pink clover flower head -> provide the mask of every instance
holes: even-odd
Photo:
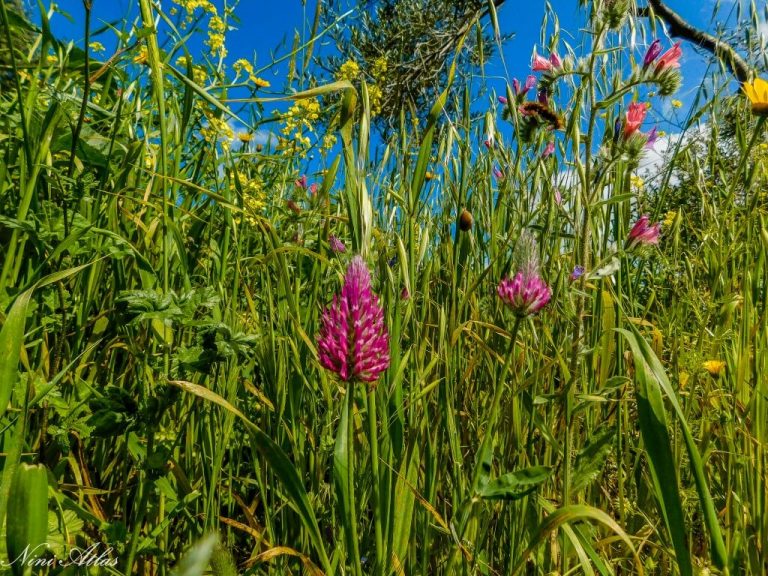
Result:
[[[673,46],[664,53],[658,60],[656,66],[656,72],[669,68],[679,68],[680,66],[679,60],[682,54],[681,42],[676,42]]]
[[[334,235],[329,235],[329,246],[332,252],[337,253],[342,253],[346,251],[346,247],[344,243],[340,239]]]
[[[357,255],[352,260],[347,269],[341,293],[334,296],[332,304],[323,311],[318,339],[318,357],[322,366],[338,374],[341,379],[346,382],[354,381],[373,382],[377,380],[380,374],[388,368],[390,361],[388,335],[384,320],[384,315],[377,296],[372,292],[370,273],[361,256]]]
[[[544,280],[537,274],[529,274],[520,270],[513,278],[506,277],[502,279],[497,288],[497,292],[503,303],[510,307],[517,316],[524,317],[538,313],[551,300],[551,290]]]
[[[631,103],[626,113],[623,134],[626,140],[639,129],[647,113],[647,106],[643,103]]]
[[[547,158],[553,154],[555,150],[555,145],[553,141],[549,141],[551,142],[548,142],[543,152],[542,153],[542,158],[546,159]]]
[[[643,62],[643,68],[646,68],[656,60],[661,52],[661,43],[659,39],[655,39],[648,48],[644,57]]]
[[[309,186],[309,190],[312,196],[316,195],[318,188],[318,184],[316,183],[314,183]]]
[[[650,224],[649,215],[644,213],[633,226],[628,235],[625,245],[626,249],[630,250],[638,246],[657,245],[659,242],[661,227],[661,223]]]

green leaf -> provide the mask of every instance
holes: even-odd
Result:
[[[30,559],[42,557],[47,552],[48,518],[48,481],[46,468],[42,465],[30,465],[22,463],[17,469],[10,488],[6,540],[9,561],[25,556]],[[11,566],[14,574],[23,574],[25,566],[25,562],[14,562]]]
[[[639,426],[648,457],[654,489],[661,512],[675,550],[676,561],[682,576],[691,576],[693,572],[690,554],[687,543],[686,529],[677,476],[678,463],[671,450],[669,433],[661,394],[657,380],[651,376],[638,343],[638,339],[631,333],[625,330],[619,330],[625,335],[634,355],[636,394]]]
[[[537,486],[547,480],[550,476],[552,472],[552,468],[547,466],[535,466],[505,474],[489,482],[479,490],[479,495],[483,498],[491,500],[515,500],[521,498],[535,490]]]
[[[578,491],[595,479],[604,466],[606,460],[612,449],[612,441],[616,433],[615,429],[611,428],[591,437],[585,446],[580,451],[575,460],[573,478],[571,486],[574,491]]]
[[[211,533],[199,540],[186,552],[172,572],[172,576],[202,576],[208,567],[212,555],[217,543],[217,537],[215,533]]]

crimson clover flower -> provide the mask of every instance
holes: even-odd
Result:
[[[658,60],[656,66],[656,72],[669,68],[679,68],[680,66],[679,60],[682,54],[681,42],[676,42],[673,46],[664,53]]]
[[[535,314],[541,310],[549,301],[551,297],[551,290],[544,280],[539,275],[528,276],[521,270],[512,278],[506,277],[502,279],[497,288],[497,292],[502,301],[513,310],[516,315],[522,317]]]
[[[534,239],[530,234],[524,232],[518,241],[515,252],[518,263],[518,271],[512,278],[504,277],[497,286],[497,293],[504,304],[511,308],[516,316],[523,317],[538,313],[551,300],[551,290],[538,272],[538,253]]]
[[[623,134],[625,139],[627,139],[638,130],[644,119],[648,110],[644,103],[631,103],[626,113]]]
[[[643,68],[645,69],[657,59],[661,52],[661,43],[659,39],[655,39],[651,44],[645,54],[643,61]]]
[[[649,215],[644,213],[633,226],[629,233],[625,243],[625,248],[630,250],[638,246],[647,245],[658,245],[661,228],[661,223],[650,224]]]
[[[390,360],[388,334],[384,321],[384,314],[378,298],[372,291],[370,273],[361,256],[357,255],[352,260],[347,268],[341,293],[334,296],[332,304],[323,311],[318,339],[318,357],[322,366],[338,374],[341,379],[346,382],[354,381],[373,382],[388,368]]]

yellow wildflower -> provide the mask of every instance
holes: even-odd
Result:
[[[201,129],[201,134],[209,143],[214,143],[218,140],[220,136],[223,137],[222,145],[226,147],[229,141],[233,140],[234,134],[232,129],[225,120],[206,113],[206,117],[208,122],[207,126]]]
[[[742,86],[742,88],[749,99],[751,103],[753,113],[762,116],[768,116],[768,81],[764,80],[760,78],[756,78],[753,83],[745,82]]]
[[[429,181],[437,177],[437,176],[435,173],[428,171],[425,174],[425,179]]]
[[[644,180],[640,177],[634,174],[630,176],[630,185],[638,189],[642,189],[644,185]]]
[[[357,78],[360,74],[360,67],[358,63],[351,59],[345,62],[341,65],[336,73],[337,80],[346,80],[351,81]]]
[[[238,132],[237,134],[237,138],[240,142],[245,143],[249,143],[252,139],[252,134],[251,134],[247,132]]]
[[[685,388],[688,382],[690,377],[688,373],[683,371],[678,374],[679,383],[681,389]]]
[[[375,59],[372,64],[370,69],[372,78],[373,77],[378,83],[385,78],[388,68],[388,62],[385,56],[380,56]]]
[[[323,136],[322,143],[322,149],[328,150],[332,149],[337,143],[337,139],[335,135],[330,133],[328,133]]]
[[[259,77],[251,77],[252,82],[258,87],[262,88],[266,88],[271,86],[270,82],[266,80]]]
[[[668,227],[672,225],[674,222],[677,215],[676,211],[671,210],[666,213],[666,214],[662,224],[663,224],[664,227]]]
[[[681,108],[683,104],[680,100],[676,99],[671,100],[671,102],[672,108]]]
[[[89,43],[89,48],[94,52],[98,53],[106,51],[104,45],[100,42],[96,41]]]
[[[136,64],[147,64],[148,56],[148,51],[146,45],[142,44],[139,48],[138,54],[133,57],[133,62]]]
[[[370,109],[371,116],[377,116],[381,111],[381,107],[383,96],[383,94],[379,86],[375,84],[371,84],[368,89]]]
[[[725,361],[719,360],[708,360],[702,363],[702,368],[714,377],[718,377],[722,373],[726,366]]]
[[[227,51],[224,45],[225,37],[226,25],[219,15],[215,15],[210,18],[209,24],[208,37],[204,44],[208,46],[213,54],[217,54],[224,58],[227,54]]]

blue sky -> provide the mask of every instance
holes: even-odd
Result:
[[[256,62],[257,69],[270,64],[273,54],[278,57],[289,53],[295,32],[307,38],[306,22],[310,22],[318,0],[285,0],[278,2],[267,0],[241,0],[234,13],[241,20],[227,34],[228,62],[243,58]],[[514,33],[514,37],[505,44],[502,56],[498,54],[488,62],[485,71],[487,84],[500,94],[504,94],[506,82],[513,77],[524,78],[530,73],[531,50],[536,45],[541,53],[540,29],[544,12],[544,2],[519,3],[515,0],[507,0],[498,13],[501,33]],[[690,45],[684,44],[683,70],[684,84],[677,96],[685,105],[679,110],[672,110],[669,98],[655,109],[648,119],[673,132],[677,117],[681,121],[700,85],[706,66],[707,56],[698,55]],[[92,29],[98,29],[108,23],[119,28],[138,19],[138,0],[93,0]],[[81,0],[60,0],[60,9],[68,13],[70,18],[55,14],[50,24],[56,37],[82,44],[84,7]],[[558,18],[562,41],[576,45],[583,22],[577,0],[550,0]],[[712,17],[713,1],[667,0],[668,4],[696,26],[713,31]],[[261,75],[272,82],[271,90],[278,93],[283,89],[286,68],[285,63]],[[108,56],[117,44],[114,31],[106,30],[96,38],[106,46]],[[188,46],[194,57],[202,51],[205,30],[190,39]],[[722,0],[721,14],[732,12],[735,6],[732,1]],[[163,10],[168,11],[174,4],[172,0],[162,0]],[[212,0],[221,11],[225,0]],[[636,54],[641,55],[644,47],[637,45]],[[332,50],[331,46],[321,47],[315,51]],[[669,45],[670,41],[665,39],[663,44]],[[33,5],[31,14],[37,10]]]

